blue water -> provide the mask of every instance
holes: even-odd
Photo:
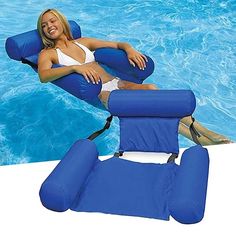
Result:
[[[194,116],[206,127],[236,140],[236,50],[236,32],[235,28],[236,18],[236,5],[234,0],[223,1],[217,0],[183,0],[179,1],[171,0],[146,1],[142,0],[129,1],[125,0],[55,1],[25,1],[15,0],[1,2],[0,23],[0,67],[1,71],[0,82],[0,165],[61,159],[70,146],[78,139],[86,137],[95,130],[100,129],[103,125],[108,113],[95,108],[77,99],[51,84],[40,84],[37,76],[30,67],[9,59],[4,48],[5,41],[7,37],[36,28],[37,16],[46,8],[56,8],[65,14],[69,19],[74,20],[81,26],[83,35],[106,40],[129,42],[137,49],[151,56],[155,62],[156,68],[153,74],[147,79],[147,83],[154,83],[162,89],[193,89],[197,99],[197,106]],[[108,132],[96,141],[101,155],[113,153],[118,145],[118,121],[116,118]],[[180,146],[185,147],[193,144],[190,141],[180,136]]]

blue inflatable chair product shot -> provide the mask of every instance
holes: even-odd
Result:
[[[102,129],[93,133],[87,138],[76,141],[41,185],[39,194],[42,205],[51,211],[63,212],[69,209],[80,212],[96,212],[121,215],[144,217],[165,220],[169,220],[170,216],[180,223],[187,224],[199,223],[203,218],[205,210],[207,189],[209,165],[209,157],[207,149],[201,146],[197,139],[197,133],[194,127],[194,118],[190,130],[193,140],[198,144],[186,149],[181,156],[180,164],[175,163],[179,153],[178,130],[180,119],[187,116],[192,116],[196,106],[195,96],[191,90],[115,90],[110,93],[107,110],[111,115]],[[138,83],[142,83],[154,70],[154,63],[149,56],[146,69],[142,71],[130,65],[124,51],[110,48],[101,48],[94,52],[96,61],[120,78]],[[37,57],[43,47],[40,37],[36,29],[25,33],[10,37],[6,40],[6,50],[10,58],[29,64],[37,73]],[[99,101],[98,96],[101,90],[101,84],[87,83],[82,75],[73,73],[52,82],[71,94],[95,106],[105,109]],[[114,116],[118,117],[120,130],[119,147],[111,158],[101,161],[99,155],[94,139],[109,128]],[[166,163],[144,163],[123,159],[122,155],[127,152],[149,152],[170,154]],[[69,21],[74,38],[81,37],[80,27],[73,21]],[[57,67],[62,65],[52,65]]]

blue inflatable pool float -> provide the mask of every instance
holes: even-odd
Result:
[[[94,51],[95,60],[102,66],[112,74],[120,78],[121,79],[137,83],[141,83],[149,76],[153,73],[154,69],[154,62],[150,57],[146,56],[148,59],[145,70],[141,70],[137,67],[133,67],[129,62],[126,54],[123,50],[110,48],[101,48]],[[38,56],[40,52],[43,48],[43,45],[39,34],[37,29],[7,38],[5,46],[7,53],[11,59],[15,60],[20,61],[29,65],[37,72]],[[89,103],[100,108],[105,109],[98,98],[98,94],[100,93],[102,85],[101,82],[97,84],[88,83],[81,74],[73,73],[51,82],[61,88],[80,99],[84,100]],[[77,23],[73,21],[69,21],[73,37],[76,39],[81,37],[81,31],[80,27]],[[59,67],[63,65],[56,64],[52,67]]]
[[[111,92],[108,103],[108,110],[111,114],[102,130],[96,132],[86,139],[79,140],[73,144],[70,149],[43,183],[40,189],[40,200],[45,207],[53,211],[62,212],[69,209],[81,212],[98,212],[114,214],[145,217],[166,220],[171,216],[180,223],[189,224],[200,222],[203,218],[205,209],[209,166],[209,157],[207,149],[199,145],[186,149],[182,155],[180,165],[175,164],[175,160],[178,156],[179,151],[178,138],[178,127],[181,118],[192,115],[196,105],[195,97],[191,90],[135,90],[116,90]],[[95,58],[101,65],[106,66],[118,77],[141,84],[153,71],[154,67],[153,61],[149,57],[147,67],[144,71],[132,67],[129,63],[125,54],[122,50],[103,48],[95,51]],[[37,60],[38,54],[43,47],[37,31],[33,30],[7,39],[6,48],[8,55],[13,59],[21,61],[30,65],[37,71]],[[101,89],[101,84],[96,85],[89,83],[79,74],[72,74],[52,82],[77,97],[96,106],[99,102],[97,97]],[[112,158],[101,162],[98,158],[99,154],[95,144],[92,140],[110,126],[113,115],[119,117],[120,133],[120,143],[119,148]],[[130,161],[120,158],[124,152],[136,152],[162,152],[171,154],[166,164],[142,163]],[[70,22],[75,39],[81,35],[79,26],[74,22]],[[194,140],[196,140],[196,133],[192,124],[190,128]]]
[[[95,143],[88,139],[77,140],[42,185],[40,191],[40,198],[43,205],[50,210],[61,212],[70,209],[81,212],[96,212],[153,218],[167,220],[171,216],[178,221],[185,224],[190,224],[200,222],[204,215],[208,177],[209,161],[208,150],[199,145],[186,149],[182,155],[180,166],[173,162],[179,153],[178,138],[178,127],[180,119],[185,116],[191,115],[195,107],[195,98],[192,92],[187,90],[173,91],[148,91],[116,90],[111,92],[108,109],[113,116],[118,116],[120,125],[120,144],[118,152],[110,159],[103,161],[98,160],[98,152]],[[123,152],[133,152],[131,151],[152,152],[163,152],[172,154],[166,164],[142,163],[134,162],[119,158]]]

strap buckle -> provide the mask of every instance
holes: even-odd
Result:
[[[120,152],[115,152],[114,155],[114,157],[118,157],[123,156],[124,151],[123,153],[123,151],[118,151]]]
[[[175,159],[178,158],[178,154],[174,153],[173,152],[169,158],[168,157],[167,163],[174,162],[175,162]]]

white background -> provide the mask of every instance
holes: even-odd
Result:
[[[1,236],[22,235],[46,235],[103,235],[118,236],[135,235],[192,235],[213,235],[215,232],[218,235],[235,235],[236,231],[236,223],[235,219],[236,207],[236,192],[234,191],[236,184],[236,144],[228,144],[208,147],[210,158],[210,167],[207,198],[206,209],[204,218],[200,223],[192,225],[184,225],[177,222],[172,218],[168,221],[135,217],[121,216],[98,213],[82,213],[74,212],[69,210],[63,213],[58,213],[45,209],[41,204],[38,193],[42,183],[57,163],[57,161],[7,166],[0,166],[0,234]]]

